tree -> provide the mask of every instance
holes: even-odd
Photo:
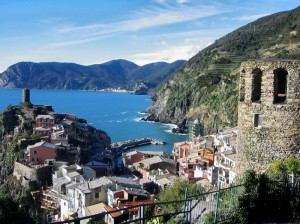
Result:
[[[282,161],[276,160],[274,160],[269,166],[266,172],[268,176],[275,180],[275,179],[280,180],[284,178],[286,178],[287,169],[285,165]]]
[[[290,157],[286,159],[285,159],[283,163],[284,164],[286,168],[288,173],[290,174],[294,174],[298,176],[300,175],[300,160],[294,157]]]
[[[199,193],[200,192],[204,192],[204,191],[203,187],[199,186],[194,183],[190,182],[187,180],[179,178],[176,178],[171,186],[166,187],[158,196],[160,202],[167,202],[183,200],[185,199],[185,192],[187,188],[190,191]],[[170,203],[162,205],[162,211],[163,213],[167,213],[177,211],[185,204],[182,203]]]
[[[284,166],[284,162],[275,161],[269,168],[268,173],[273,171],[272,177],[265,174],[258,174],[253,170],[249,170],[245,172],[242,182],[244,187],[242,194],[236,195],[237,199],[234,199],[235,202],[232,209],[228,212],[226,221],[222,220],[216,220],[220,223],[281,223],[300,221],[300,204],[299,193],[294,195],[285,181],[274,181],[274,177],[282,172],[286,172],[288,168]],[[212,212],[205,217],[206,222],[207,221],[211,220]],[[291,159],[294,165],[298,163]],[[226,203],[226,201],[222,201],[222,203]],[[226,200],[226,197],[221,199]],[[296,167],[292,166],[288,166],[291,167]]]
[[[299,195],[294,195],[288,186],[286,181],[280,181],[283,179],[277,179],[275,180],[267,174],[256,174],[254,177],[254,173],[251,177],[245,180],[245,193],[240,199],[239,208],[243,208],[241,209],[247,212],[244,220],[247,223],[269,222],[274,223],[290,222],[299,219],[300,212],[299,207],[299,200],[296,199],[299,198]],[[288,169],[277,162],[276,162],[273,168],[277,166],[282,172]],[[246,202],[251,197],[252,203],[250,209]],[[255,171],[250,171],[253,173]]]
[[[268,168],[266,172],[269,177],[274,180],[287,181],[288,179],[288,175],[291,174],[295,175],[299,182],[300,180],[300,160],[292,156],[287,158],[283,161],[276,160],[271,163]]]
[[[13,201],[11,198],[6,195],[2,194],[0,194],[0,223],[3,224],[24,224],[22,223],[28,224],[35,223],[33,219],[21,208],[20,208],[18,203]]]

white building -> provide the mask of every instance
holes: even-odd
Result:
[[[92,205],[96,204],[100,202],[106,202],[107,200],[107,196],[106,191],[107,193],[108,188],[112,187],[113,183],[114,182],[110,181],[107,177],[101,177],[101,178],[81,183],[75,187],[75,210],[78,212],[79,216],[85,216],[86,214],[86,207]]]

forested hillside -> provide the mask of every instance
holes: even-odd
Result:
[[[300,58],[300,7],[290,11],[277,13],[269,16],[264,17],[242,27],[217,40],[213,44],[201,51],[193,57],[181,68],[153,91],[152,95],[155,101],[148,111],[151,115],[148,119],[163,122],[170,123],[174,123],[184,127],[187,121],[198,118],[203,126],[203,134],[211,133],[220,130],[224,127],[233,126],[237,125],[237,101],[239,74],[239,67],[241,62],[249,59],[272,58],[283,58],[287,59]]]
[[[126,89],[130,91],[136,91],[136,93],[147,93],[148,89],[154,88],[160,82],[171,74],[186,62],[183,60],[179,60],[172,63],[160,62],[148,64],[143,66],[139,66],[130,61],[122,60],[114,60],[106,63],[87,66],[71,63],[45,62],[41,63],[27,62],[21,62],[10,66],[7,70],[0,74],[0,87],[11,88],[25,88],[48,89],[55,89],[96,90],[108,88],[119,88]]]

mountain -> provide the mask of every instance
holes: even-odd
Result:
[[[120,59],[111,61],[101,64],[87,66],[71,63],[45,62],[38,63],[30,62],[20,62],[9,67],[7,70],[0,74],[0,87],[9,88],[25,88],[48,89],[74,89],[89,90],[109,88],[119,88],[131,90],[137,90],[141,85],[145,88],[143,93],[147,92],[149,88],[153,88],[164,79],[185,63],[185,61],[181,60],[170,63],[162,62],[154,63],[142,66],[138,66],[132,62]]]
[[[197,119],[201,122],[202,128],[202,134],[207,134],[219,131],[226,127],[231,127],[237,125],[237,109],[239,70],[240,62],[251,59],[270,58],[284,58],[289,59],[300,58],[300,7],[293,10],[278,13],[261,18],[232,32],[216,41],[211,45],[201,51],[193,57],[183,66],[170,76],[154,90],[151,94],[155,102],[146,110],[151,114],[147,119],[167,123],[172,123],[177,124],[182,128],[188,127],[188,122]]]

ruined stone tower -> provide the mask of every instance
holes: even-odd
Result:
[[[30,90],[26,88],[22,90],[22,100],[19,104],[20,107],[24,109],[32,108],[33,105],[31,104],[30,99]]]
[[[249,61],[241,63],[240,91],[238,111],[239,143],[238,160],[236,166],[237,171],[243,171],[246,169],[253,168],[258,171],[262,171],[266,168],[268,164],[274,160],[281,160],[293,155],[300,158],[300,119],[299,115],[300,109],[300,60],[258,60],[254,61]]]
[[[30,103],[30,90],[26,88],[22,90],[22,103]]]

